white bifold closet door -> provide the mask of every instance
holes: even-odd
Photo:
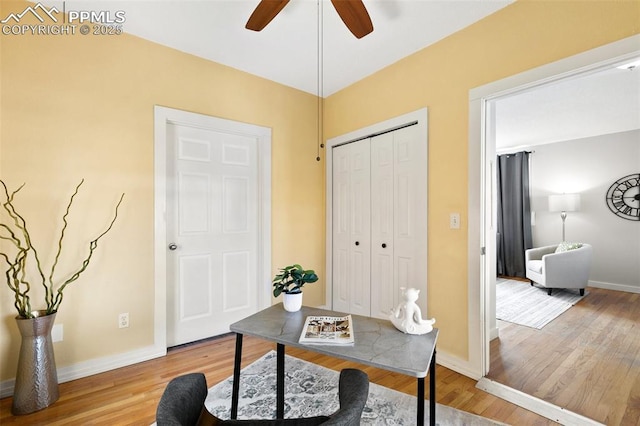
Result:
[[[370,144],[368,139],[333,148],[333,266],[333,309],[368,316],[370,316],[370,267],[371,263],[370,200],[371,195],[370,180]]]
[[[332,257],[333,269],[333,309],[372,317],[387,318],[391,309],[398,304],[400,287],[415,287],[421,290],[419,304],[426,313],[427,245],[427,204],[426,141],[421,141],[417,136],[417,125],[404,128],[333,148],[333,201]]]

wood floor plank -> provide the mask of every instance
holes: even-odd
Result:
[[[632,387],[629,391],[627,401],[626,400],[627,407],[621,420],[619,425],[630,426],[635,426],[640,425],[640,375],[638,375],[635,380]]]
[[[640,425],[637,391],[640,387],[640,295],[596,288],[588,288],[589,294],[577,304],[540,330],[499,321],[499,337],[490,343],[491,363],[488,378],[541,399],[611,426],[622,425]]]
[[[202,370],[210,387],[232,375],[235,338],[229,335],[170,350],[167,356],[81,379],[60,384],[60,399],[53,405],[38,412],[22,416],[12,416],[10,412],[12,398],[0,399],[0,424],[5,425],[53,426],[82,425],[111,426],[116,425],[149,425],[155,421],[156,406],[168,381],[175,376]],[[550,426],[555,423],[475,388],[476,381],[438,365],[436,370],[437,388],[437,401],[456,408],[509,424]],[[404,375],[340,360],[300,349],[287,348],[287,354],[336,370],[351,366],[365,370],[373,382],[412,395],[416,395],[416,379]],[[243,356],[242,365],[246,366],[275,347],[270,343],[246,336],[243,343]]]

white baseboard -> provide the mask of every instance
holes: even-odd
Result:
[[[489,337],[490,341],[491,341],[499,337],[499,329],[500,328],[496,327],[492,329],[491,329],[489,333]]]
[[[481,378],[476,385],[477,388],[542,416],[565,426],[604,426],[603,424],[550,403],[501,384],[486,378]]]
[[[62,383],[123,367],[156,358],[161,357],[166,355],[166,348],[152,345],[141,349],[117,355],[104,357],[78,363],[68,366],[58,368],[58,382]],[[4,398],[13,395],[15,379],[11,379],[0,382],[0,398]]]
[[[453,371],[475,380],[477,380],[481,377],[479,372],[467,361],[460,358],[454,355],[449,354],[436,348],[437,349],[436,358],[436,363]]]
[[[634,293],[640,294],[640,286],[634,286],[623,284],[608,283],[606,282],[593,281],[589,280],[588,286],[598,288]]]

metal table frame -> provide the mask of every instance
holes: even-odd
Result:
[[[408,375],[417,378],[417,425],[424,426],[425,392],[425,377],[429,374],[429,424],[435,426],[435,406],[436,341],[438,334],[438,329],[423,335],[407,335],[397,330],[388,320],[352,315],[355,344],[350,346],[306,345],[298,342],[306,316],[312,315],[335,316],[344,316],[344,313],[306,307],[295,313],[286,312],[280,303],[265,309],[231,325],[230,330],[236,333],[236,340],[231,411],[231,419],[237,418],[243,338],[244,334],[275,342],[277,346],[277,356],[276,417],[280,419],[284,418],[284,392],[285,346],[291,346]],[[420,357],[415,354],[425,354]]]

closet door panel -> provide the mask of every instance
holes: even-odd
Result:
[[[400,302],[400,287],[414,287],[420,290],[419,304],[426,318],[427,277],[427,140],[420,140],[417,126],[410,126],[367,139],[333,148],[332,226],[333,244],[332,252],[333,276],[333,309],[373,317],[386,318]]]
[[[396,263],[395,274],[397,282],[398,288],[407,288],[411,287],[418,288],[420,287],[416,284],[413,278],[414,272],[412,272],[416,269],[415,260],[413,257],[409,258],[399,256],[395,259]]]
[[[394,156],[393,133],[388,133],[371,138],[371,250],[372,262],[371,289],[371,317],[388,318],[390,311],[394,307],[395,293],[397,289],[394,285],[394,221],[395,217],[394,208]]]
[[[349,296],[350,289],[348,284],[350,280],[349,271],[349,254],[347,250],[338,248],[334,248],[333,257],[333,308],[336,310],[345,311],[345,312],[349,310],[350,297]]]
[[[369,139],[333,148],[333,211],[332,224],[333,248],[332,252],[333,274],[333,309],[368,316],[370,311],[370,269],[371,265],[370,242],[370,155]]]
[[[371,300],[371,311],[370,316],[372,317],[385,319],[389,317],[390,310],[395,307],[393,301],[398,297],[394,294],[395,290],[393,285],[394,273],[394,260],[392,254],[378,254],[372,260]]]
[[[342,311],[348,311],[350,302],[349,292],[350,268],[349,264],[350,252],[350,171],[349,150],[346,146],[334,148],[332,153],[333,171],[332,197],[333,201],[332,222],[332,262],[333,268],[332,272],[333,294],[333,308]]]
[[[349,312],[355,314],[370,315],[370,311],[371,243],[371,210],[370,203],[371,189],[370,172],[371,168],[370,159],[370,143],[368,139],[346,145],[349,149],[350,161],[350,243],[350,256],[349,260],[350,276],[350,301]]]
[[[399,287],[413,287],[421,290],[418,302],[424,317],[426,313],[427,286],[427,163],[426,141],[418,140],[417,126],[410,126],[393,132],[394,158],[394,212],[395,216],[394,225],[394,307],[399,301]]]
[[[358,251],[354,250],[350,258],[350,268],[351,274],[349,283],[350,291],[350,303],[348,311],[350,313],[368,316],[370,311],[370,283],[368,278],[370,274],[369,268],[370,262],[364,251]]]

